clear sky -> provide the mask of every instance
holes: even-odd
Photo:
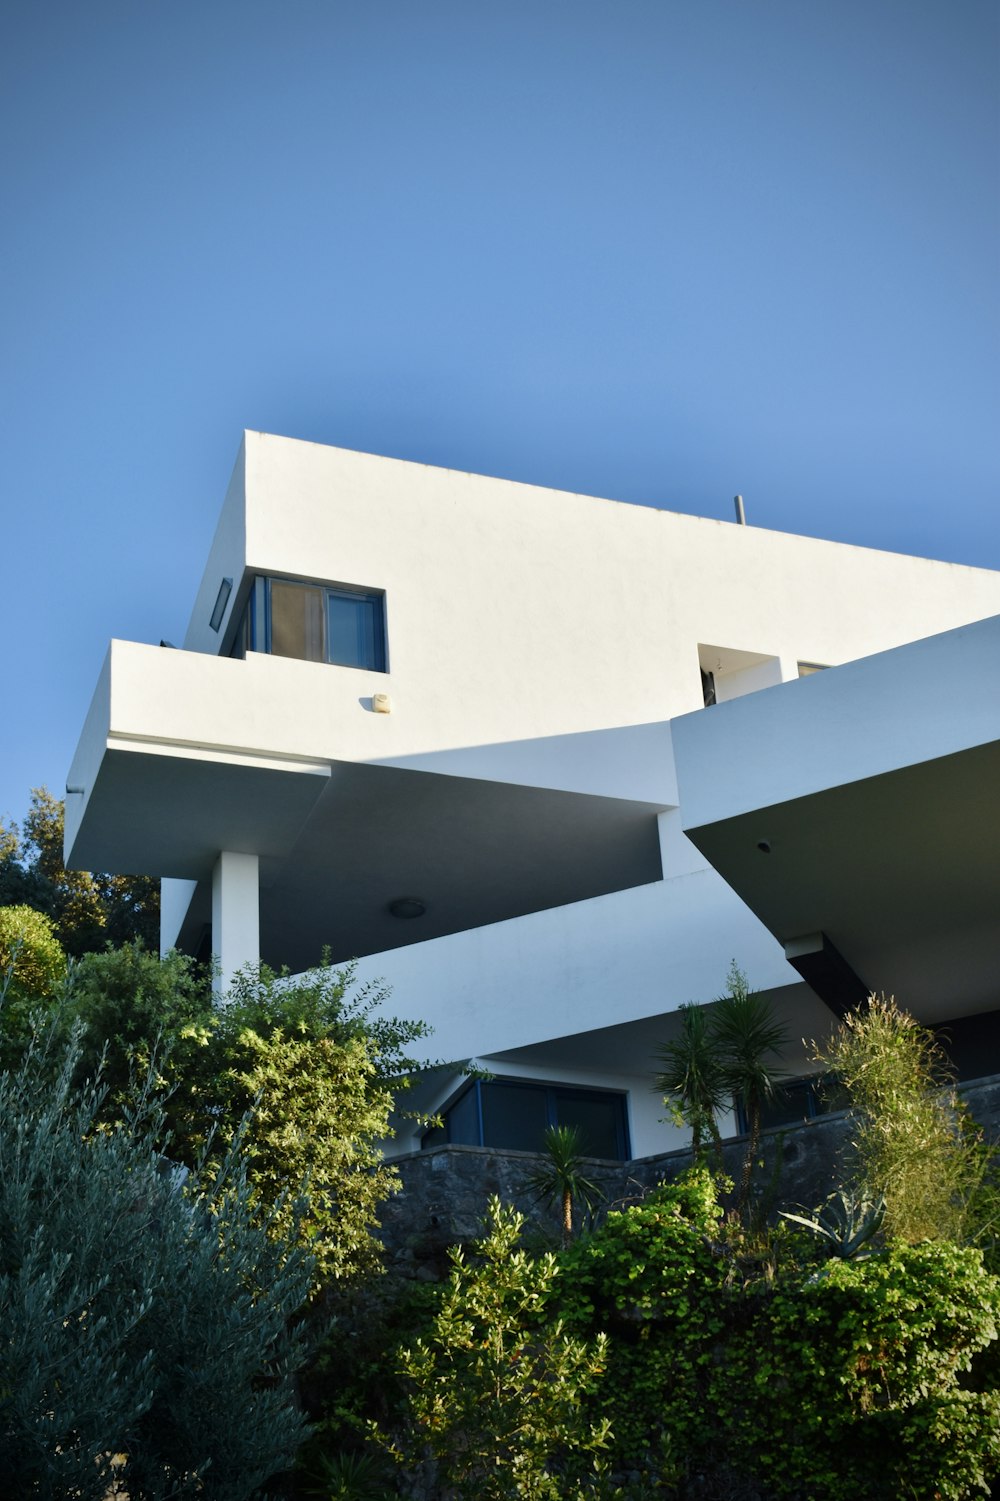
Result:
[[[992,0],[5,0],[0,9],[0,556],[4,654],[0,813],[20,818],[34,783],[60,793],[109,638],[182,638],[243,427],[728,519],[740,490],[752,524],[999,568],[1000,7]]]

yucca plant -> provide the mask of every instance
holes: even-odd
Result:
[[[771,1060],[781,1055],[791,1040],[785,1026],[776,1020],[772,1006],[765,997],[749,989],[747,977],[733,961],[728,972],[728,993],[716,1002],[711,1015],[710,1036],[718,1055],[722,1081],[728,1093],[741,1099],[747,1115],[748,1139],[739,1181],[737,1206],[743,1216],[748,1206],[753,1167],[759,1150],[763,1107],[780,1093],[784,1076]]]
[[[547,1128],[543,1138],[546,1161],[529,1177],[527,1185],[540,1201],[559,1202],[564,1245],[568,1245],[573,1233],[573,1214],[575,1201],[582,1201],[590,1213],[605,1195],[599,1186],[585,1176],[583,1170],[582,1139],[579,1130],[573,1126],[557,1125]]]
[[[721,1060],[710,1026],[708,1009],[693,1003],[680,1007],[680,1035],[658,1048],[656,1058],[662,1066],[655,1076],[654,1086],[667,1102],[675,1106],[681,1119],[692,1130],[692,1150],[696,1163],[703,1159],[705,1138],[711,1141],[717,1167],[722,1168],[722,1146],[716,1113],[726,1105],[727,1095]]]

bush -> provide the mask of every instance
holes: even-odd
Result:
[[[559,1501],[590,1494],[602,1471],[600,1455],[608,1440],[607,1422],[587,1420],[579,1405],[598,1380],[604,1367],[605,1341],[599,1336],[589,1344],[565,1335],[561,1321],[545,1317],[559,1271],[553,1254],[534,1260],[517,1247],[523,1217],[492,1199],[487,1230],[474,1261],[468,1263],[460,1249],[452,1250],[453,1270],[426,1336],[400,1355],[400,1371],[411,1388],[407,1410],[390,1449],[412,1475],[425,1454],[435,1461],[439,1485],[456,1501]]]
[[[608,1215],[601,1226],[562,1256],[557,1306],[574,1333],[591,1339],[600,1331],[607,1332],[607,1372],[595,1400],[594,1412],[609,1420],[613,1432],[612,1461],[616,1470],[640,1469],[665,1484],[679,1481],[691,1460],[712,1442],[716,1427],[706,1405],[706,1392],[724,1319],[724,1263],[711,1238],[720,1216],[711,1175],[700,1167],[673,1184],[661,1186],[639,1204]]]
[[[391,1134],[390,1114],[414,1064],[407,1050],[427,1029],[379,1014],[385,992],[353,985],[353,971],[323,965],[292,981],[261,966],[239,974],[223,1006],[213,1006],[209,976],[181,954],[158,956],[134,946],[84,956],[76,965],[69,990],[67,1013],[87,1026],[78,1077],[91,1077],[100,1063],[107,1086],[101,1120],[114,1125],[133,1109],[136,1082],[153,1066],[162,1109],[162,1150],[192,1168],[206,1151],[218,1162],[240,1129],[251,1196],[276,1235],[296,1234],[314,1258],[317,1280],[353,1277],[378,1267],[382,1249],[375,1235],[378,1204],[392,1192],[398,1178],[382,1161],[379,1143]],[[308,1195],[306,1211],[292,1214],[288,1195]]]
[[[0,987],[6,985],[8,998],[35,1001],[47,999],[55,993],[66,974],[66,957],[50,919],[28,906],[0,907]]]
[[[54,1073],[44,1044],[35,1044],[19,1068],[0,1077],[0,1328],[0,1468],[10,1495],[100,1500],[126,1492],[131,1501],[159,1501],[168,1495],[207,1493],[216,1501],[242,1501],[290,1464],[305,1429],[294,1403],[290,1377],[305,1353],[289,1322],[308,1294],[311,1267],[304,1254],[271,1238],[252,1218],[247,1181],[234,1151],[217,1174],[184,1193],[156,1154],[150,1131],[136,1120],[114,1129],[96,1129],[102,1101],[93,1086],[74,1094],[71,1081],[78,1059],[72,1045]]]
[[[397,1092],[405,1091],[410,1071],[418,1066],[407,1051],[427,1030],[421,1025],[401,1022],[377,1013],[387,993],[370,987],[354,987],[354,971],[323,965],[291,982],[263,967],[241,974],[206,1038],[200,1061],[204,1074],[202,1123],[188,1150],[201,1144],[218,1120],[231,1125],[250,1113],[244,1144],[252,1192],[265,1207],[276,1205],[283,1193],[304,1188],[309,1202],[296,1231],[314,1257],[318,1280],[351,1278],[380,1267],[382,1248],[376,1237],[378,1204],[394,1190],[399,1177],[382,1159],[381,1142],[392,1135],[390,1120]],[[288,1202],[275,1221],[280,1234],[292,1231]]]
[[[46,1004],[62,984],[66,973],[66,958],[50,919],[29,906],[0,907],[0,1067],[6,1068],[16,1064],[28,1044],[31,1033],[32,1013]]]
[[[723,1416],[727,1446],[734,1461],[776,1498],[807,1498],[811,1501],[886,1501],[886,1497],[960,1501],[988,1488],[1000,1465],[1000,1393],[967,1391],[960,1385],[975,1353],[996,1339],[1000,1304],[1000,1283],[984,1271],[979,1252],[942,1243],[900,1246],[863,1260],[830,1260],[819,1273],[794,1275],[743,1304],[715,1375],[714,1407]]]
[[[103,1116],[108,1122],[119,1118],[133,1097],[136,1077],[143,1081],[155,1057],[173,1092],[163,1100],[167,1123],[176,1140],[186,1141],[190,1133],[187,1102],[197,1090],[206,1034],[216,1024],[209,974],[191,959],[175,951],[161,957],[134,942],[121,948],[88,953],[75,963],[67,990],[66,1018],[83,1023],[78,1073],[81,1078],[93,1078],[100,1067],[105,1090]]]
[[[885,1233],[912,1243],[928,1238],[962,1242],[972,1228],[971,1205],[982,1187],[987,1160],[964,1119],[964,1110],[955,1096],[953,1071],[935,1038],[890,998],[870,996],[866,1008],[848,1016],[821,1057],[847,1090],[854,1120],[853,1167],[861,1189],[871,1197],[885,1196]]]

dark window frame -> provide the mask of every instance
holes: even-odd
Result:
[[[547,1127],[560,1124],[558,1106],[561,1097],[567,1101],[574,1096],[589,1095],[613,1102],[615,1109],[614,1129],[618,1153],[617,1157],[598,1159],[612,1161],[629,1161],[631,1152],[628,1114],[627,1093],[591,1086],[507,1076],[494,1076],[490,1079],[472,1079],[453,1094],[439,1112],[443,1123],[441,1128],[432,1127],[421,1139],[421,1149],[447,1144],[458,1144],[492,1148],[496,1150],[524,1150],[515,1148],[507,1148],[485,1141],[483,1089],[495,1084],[531,1091],[543,1091],[545,1095],[545,1114]],[[453,1143],[450,1130],[451,1115],[457,1105],[474,1091],[477,1141]]]
[[[286,577],[279,575],[259,575],[254,578],[250,593],[236,627],[230,655],[243,658],[248,650],[273,655],[271,597],[273,584],[319,590],[323,592],[323,622],[325,655],[318,659],[290,656],[288,660],[317,660],[324,664],[364,671],[388,673],[388,643],[385,591],[319,580]],[[368,606],[371,611],[372,638],[370,660],[361,662],[336,660],[331,654],[330,607],[332,601],[346,601]]]

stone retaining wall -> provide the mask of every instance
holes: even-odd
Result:
[[[531,1230],[557,1244],[560,1226],[555,1206],[539,1205],[527,1182],[545,1159],[537,1154],[455,1145],[444,1145],[395,1159],[402,1187],[381,1209],[382,1234],[392,1265],[415,1276],[436,1280],[447,1267],[446,1249],[450,1244],[470,1242],[480,1236],[488,1199],[494,1194],[524,1212]],[[813,1208],[822,1203],[839,1182],[838,1167],[851,1133],[848,1113],[839,1111],[793,1127],[765,1132],[755,1179],[763,1210],[773,1216],[780,1209]],[[683,1150],[623,1163],[588,1159],[584,1172],[605,1192],[604,1208],[620,1207],[643,1197],[655,1184],[673,1179],[692,1163],[691,1152]],[[1000,1074],[961,1088],[972,1113],[993,1140],[1000,1140]],[[736,1179],[747,1139],[738,1137],[724,1143],[725,1170]]]

